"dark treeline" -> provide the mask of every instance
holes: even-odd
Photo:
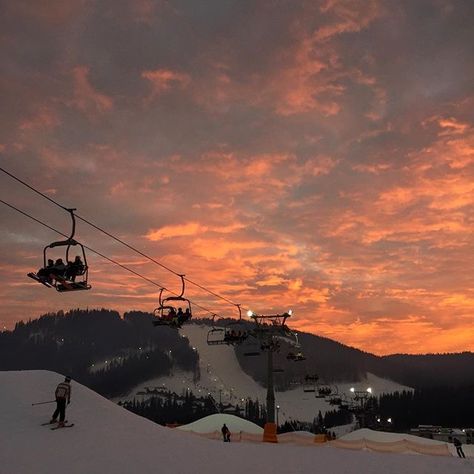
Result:
[[[454,354],[439,354],[417,355],[398,354],[382,357],[383,365],[381,369],[389,377],[411,387],[422,388],[445,386],[453,387],[474,386],[474,353],[470,352],[463,352]]]
[[[474,426],[474,386],[461,388],[449,387],[433,387],[412,391],[406,391],[383,395],[379,397],[374,410],[375,416],[380,418],[383,424],[388,418],[392,418],[392,424],[395,431],[405,431],[417,427],[421,424],[430,425],[437,425],[445,427],[456,427],[461,428]]]
[[[173,366],[188,370],[194,370],[198,365],[198,354],[191,348],[187,339],[180,337],[178,332],[166,327],[155,328],[152,324],[152,314],[133,312],[125,313],[123,320],[116,311],[102,310],[77,310],[47,314],[33,321],[17,323],[14,330],[0,333],[0,370],[44,369],[70,375],[79,382],[106,396],[115,396],[123,394],[141,382],[157,376],[169,374]],[[91,372],[92,364],[108,359],[112,361],[102,370]]]
[[[244,406],[240,405],[233,406],[229,405],[224,406],[217,404],[211,396],[205,397],[196,397],[192,391],[185,391],[182,396],[175,393],[169,392],[160,396],[154,396],[146,400],[138,400],[134,397],[133,401],[128,401],[121,403],[122,406],[136,414],[142,416],[162,425],[171,424],[187,424],[213,414],[221,412],[229,413],[244,418],[257,424],[263,427],[266,419],[266,413],[265,406],[261,404],[258,400],[247,399]]]
[[[122,406],[136,414],[144,417],[162,425],[171,424],[187,424],[209,415],[217,413],[214,401],[211,397],[203,397],[197,398],[192,391],[188,391],[182,396],[169,392],[161,397],[153,397],[145,401],[138,401],[136,400],[123,402]]]
[[[294,431],[308,431],[316,434],[321,433],[328,433],[332,427],[348,424],[353,421],[353,417],[352,413],[346,410],[331,410],[322,415],[321,410],[314,419],[313,422],[304,422],[296,420],[291,421],[287,421],[279,426],[279,432],[282,433]]]

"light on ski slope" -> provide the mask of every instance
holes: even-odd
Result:
[[[370,387],[368,387],[367,390],[368,393],[372,394],[372,388]]]
[[[253,315],[253,313],[250,309],[249,311],[248,309],[247,314],[248,317],[252,317]]]
[[[354,393],[355,392],[355,388],[353,387],[351,387],[350,390],[350,392]]]
[[[291,316],[292,314],[292,309],[289,309],[288,311],[288,315]]]
[[[387,421],[388,423],[392,423],[392,418],[388,418]]]

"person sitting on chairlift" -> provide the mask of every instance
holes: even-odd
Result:
[[[184,322],[189,321],[191,319],[191,315],[192,316],[189,308],[186,308],[184,312],[183,319]]]
[[[164,315],[165,320],[169,321],[173,321],[176,317],[176,312],[174,308],[170,308],[168,313],[165,317]]]
[[[184,315],[183,311],[181,307],[179,307],[176,315],[177,321],[180,325],[184,320]]]
[[[65,275],[66,267],[66,266],[61,258],[60,258],[58,259],[57,259],[53,266],[51,270],[51,274],[53,274],[55,278],[59,279],[63,279]]]
[[[40,279],[45,280],[45,281],[50,283],[51,282],[51,278],[50,276],[52,272],[54,266],[54,262],[52,259],[48,259],[46,267],[42,268],[38,270],[37,275]]]
[[[66,271],[66,278],[74,283],[75,281],[76,276],[83,274],[85,268],[80,256],[78,254],[75,258],[74,262],[68,262],[67,268]]]

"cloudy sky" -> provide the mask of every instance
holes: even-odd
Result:
[[[323,335],[377,354],[474,350],[474,13],[473,0],[203,0],[48,0],[4,0],[0,2],[0,162],[3,167],[60,202],[191,279],[259,313],[294,309],[293,327]],[[16,321],[59,309],[94,307],[151,310],[157,306],[157,288],[94,255],[89,255],[91,291],[64,295],[45,288],[24,276],[42,264],[42,247],[58,236],[0,203],[0,325],[10,329]],[[179,289],[179,279],[80,222],[76,238],[175,292]],[[68,233],[68,215],[0,172],[0,198]],[[187,294],[200,305],[224,315],[235,315],[235,308],[190,285]]]

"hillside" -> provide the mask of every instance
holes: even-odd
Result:
[[[140,407],[133,407],[134,411],[161,423],[177,421],[186,423],[228,407],[229,412],[244,414],[259,424],[264,417],[266,364],[265,356],[247,357],[245,351],[259,349],[255,341],[235,348],[231,346],[207,346],[206,335],[212,327],[209,320],[197,320],[178,331],[165,327],[152,327],[153,315],[132,311],[121,317],[118,312],[109,310],[75,310],[67,313],[47,314],[36,320],[18,323],[13,331],[0,332],[0,370],[45,369],[72,374],[76,380],[109,398],[137,403],[156,397],[156,390],[168,390],[169,406],[152,414]],[[398,430],[436,421],[445,426],[460,426],[474,419],[466,401],[474,390],[474,353],[418,356],[402,355],[379,357],[312,334],[297,333],[307,360],[300,362],[287,360],[286,355],[291,348],[283,343],[279,353],[275,353],[275,383],[280,424],[291,420],[312,421],[317,414],[337,409],[305,389],[304,376],[317,374],[321,383],[331,385],[332,390],[349,395],[350,386],[363,390],[370,386],[375,396],[422,387],[412,400],[409,395],[392,399],[385,396],[379,410],[379,415],[395,418]],[[199,396],[202,409],[191,407],[186,415],[173,394]],[[172,402],[174,411],[168,408]]]
[[[76,424],[73,428],[51,432],[48,426],[40,426],[51,414],[52,405],[31,406],[31,403],[50,399],[55,386],[62,378],[59,374],[43,371],[21,371],[17,372],[0,372],[0,406],[9,408],[0,410],[0,467],[2,474],[58,474],[65,471],[71,474],[101,474],[105,473],[124,474],[175,473],[239,474],[246,472],[270,473],[311,472],[319,465],[328,474],[339,474],[345,472],[362,472],[369,474],[429,473],[434,474],[466,474],[472,472],[470,461],[460,462],[457,458],[359,452],[315,445],[305,447],[286,444],[271,445],[258,443],[225,443],[199,438],[184,432],[161,427],[145,419],[138,417],[73,381],[73,400],[68,409],[68,418]]]
[[[115,396],[125,393],[136,384],[156,376],[169,374],[173,369],[193,370],[197,366],[198,355],[189,345],[188,341],[180,336],[177,331],[164,327],[157,331],[152,326],[152,315],[144,313],[132,312],[126,313],[122,319],[117,311],[102,310],[74,310],[67,313],[60,312],[45,315],[35,320],[18,323],[13,331],[0,332],[0,370],[37,369],[46,369],[64,373],[73,374],[75,379],[106,396]],[[173,358],[168,357],[171,349],[173,353]]]
[[[132,399],[137,396],[142,397],[152,397],[154,394],[146,395],[144,387],[165,387],[173,392],[180,393],[186,390],[191,390],[198,395],[209,393],[218,402],[242,405],[249,396],[264,402],[266,398],[266,388],[241,369],[234,347],[225,345],[207,346],[206,339],[209,326],[197,323],[184,326],[180,331],[199,354],[199,380],[196,380],[194,372],[179,371],[170,376],[162,376],[151,379],[133,388],[127,396],[117,398],[117,400]],[[276,400],[279,407],[279,423],[293,420],[312,421],[319,411],[323,413],[336,409],[324,399],[316,398],[314,393],[305,393],[302,384],[298,384],[285,391],[276,391]],[[371,386],[375,394],[406,390],[410,388],[368,373],[358,384],[365,388]],[[349,394],[353,382],[344,382],[337,385],[339,392]]]

